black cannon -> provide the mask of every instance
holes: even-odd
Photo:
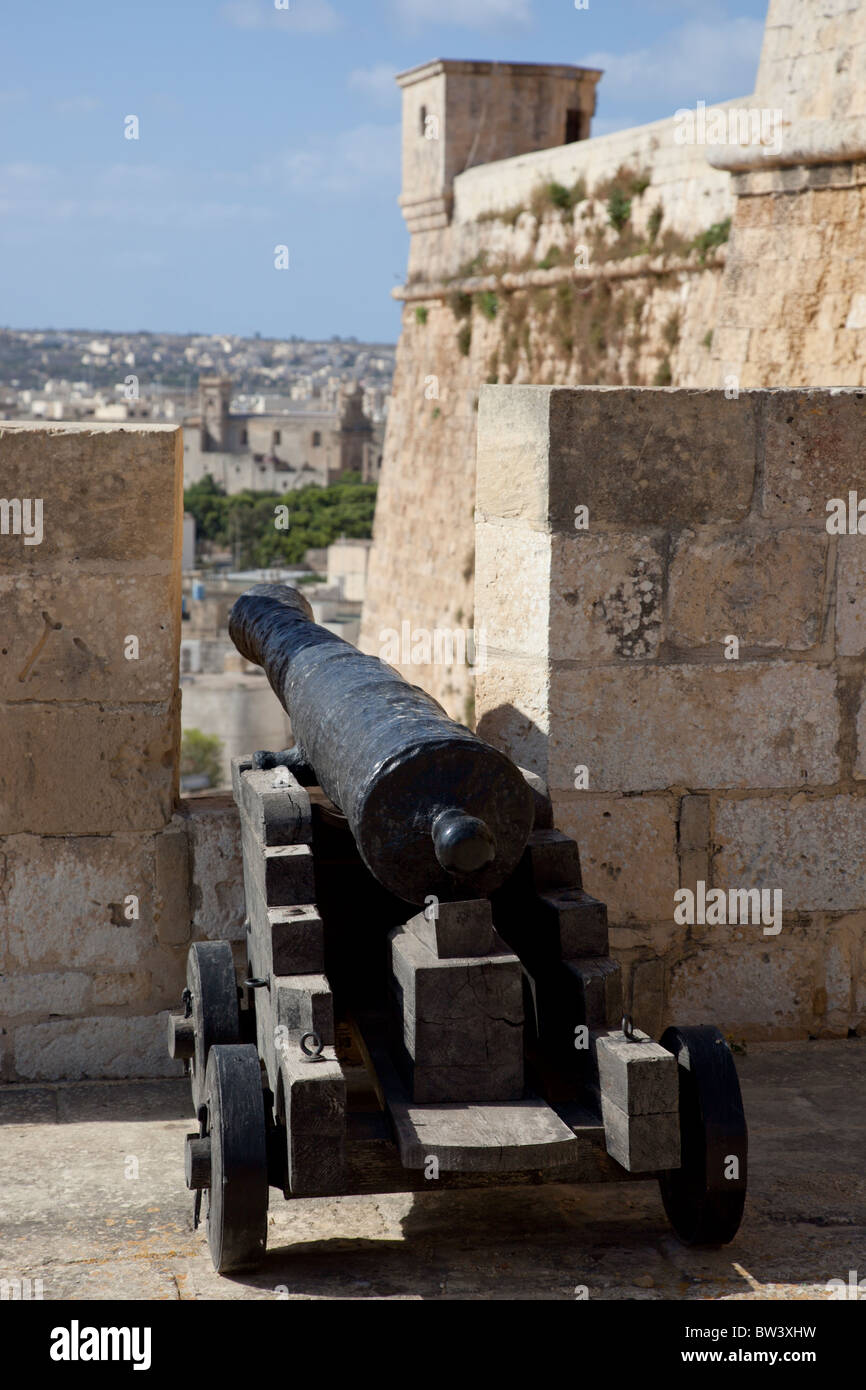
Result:
[[[519,1183],[658,1179],[667,1215],[683,1241],[716,1244],[732,1240],[741,1220],[746,1188],[747,1134],[736,1070],[724,1037],[713,1027],[669,1028],[657,1044],[624,1014],[619,964],[609,956],[606,907],[583,890],[577,844],[554,828],[551,803],[536,778],[447,716],[437,703],[386,665],[314,624],[307,601],[288,587],[264,584],[241,596],[231,613],[230,633],[242,655],[262,666],[291,720],[295,747],[235,760],[232,778],[242,829],[246,911],[246,973],[240,988],[230,942],[195,942],[189,953],[183,1015],[169,1019],[169,1051],[188,1063],[199,1130],[186,1139],[186,1181],[195,1194],[195,1220],[206,1198],[208,1242],[219,1272],[254,1266],[264,1254],[269,1189],[290,1197]]]

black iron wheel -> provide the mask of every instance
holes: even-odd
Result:
[[[210,1144],[210,1183],[207,1193],[207,1237],[214,1269],[220,1274],[257,1267],[265,1254],[268,1204],[268,1169],[265,1117],[260,1067],[256,1047],[244,1044],[211,1047],[206,1072],[206,1123]]]
[[[240,1026],[237,985],[231,946],[227,941],[195,942],[190,949],[187,961],[187,986],[190,992],[194,1034],[194,1054],[190,1061],[190,1071],[193,1099],[196,1115],[205,1102],[206,1067],[210,1050],[214,1045],[227,1045],[237,1043],[240,1035]]]
[[[687,1245],[724,1245],[733,1239],[740,1225],[746,1196],[748,1137],[739,1082],[732,1054],[721,1032],[713,1026],[668,1027],[660,1043],[678,1059],[682,1167],[664,1172],[660,1179],[661,1196],[669,1219],[678,1237]]]

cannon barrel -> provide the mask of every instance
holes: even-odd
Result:
[[[300,593],[286,585],[256,585],[236,600],[229,618],[230,636],[243,657],[264,668],[273,689],[290,718],[297,745],[326,795],[343,811],[365,865],[385,888],[407,902],[421,905],[430,894],[446,900],[482,896],[495,890],[515,868],[532,829],[533,797],[523,775],[508,758],[449,717],[437,702],[379,659],[363,653],[314,622],[310,606]]]

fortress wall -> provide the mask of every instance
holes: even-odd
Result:
[[[730,175],[713,170],[691,147],[675,147],[699,180],[676,178],[677,161],[666,141],[672,137],[673,122],[473,169],[456,179],[458,208],[481,207],[487,192],[467,204],[465,189],[498,190],[502,216],[453,221],[448,227],[412,236],[412,263],[417,269],[408,282],[385,445],[361,635],[361,648],[380,655],[386,635],[408,623],[411,633],[473,627],[475,425],[478,389],[485,383],[650,384],[659,380],[698,385],[710,369],[710,338],[723,266],[723,249],[700,255],[690,247],[692,239],[731,212]],[[473,672],[468,665],[440,666],[420,660],[393,663],[463,720],[472,715]],[[621,234],[608,224],[606,183],[622,166],[650,181],[630,198],[632,212]],[[531,192],[546,188],[542,172],[571,188],[584,173],[601,193],[565,211]],[[572,271],[577,247],[584,247],[589,265]],[[651,217],[660,207],[662,223],[651,239]],[[514,214],[520,197],[527,208]],[[430,279],[437,267],[444,278]]]
[[[827,532],[827,501],[866,495],[866,391],[754,391],[729,400],[722,391],[485,388],[480,396],[476,606],[488,636],[487,668],[477,676],[478,732],[548,782],[559,826],[579,840],[586,889],[608,903],[612,948],[626,975],[626,1004],[640,1026],[654,1033],[669,1023],[714,1023],[738,1040],[866,1033],[866,538]],[[782,931],[766,933],[763,924],[677,923],[674,893],[709,889],[781,891]],[[587,529],[574,525],[577,505],[588,507]]]
[[[0,423],[0,475],[6,500],[42,501],[42,535],[33,545],[0,514],[0,923],[0,1080],[180,1075],[165,1051],[165,1010],[179,1003],[191,934],[239,937],[244,916],[235,808],[214,801],[192,802],[178,809],[180,576],[182,431],[167,426]]]

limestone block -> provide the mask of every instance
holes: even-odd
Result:
[[[14,1056],[17,1075],[22,1080],[44,1081],[137,1077],[182,1076],[182,1063],[169,1059],[165,1045],[166,1017],[165,1013],[152,1017],[123,1017],[107,1016],[84,1018],[73,1021],[52,1021],[16,1028],[14,1036]]]
[[[190,849],[186,820],[176,815],[170,824],[155,840],[155,873],[153,915],[160,944],[179,945],[189,941],[192,911],[190,901]]]
[[[482,517],[497,517],[515,520],[529,526],[544,527],[548,518],[548,475],[550,440],[550,406],[551,388],[531,386],[484,386],[479,396],[476,474],[476,504]]]
[[[670,796],[635,797],[600,796],[590,793],[565,799],[556,798],[556,821],[579,842],[584,882],[588,890],[604,900],[610,922],[668,920],[672,915],[674,895],[678,887],[676,801]]]
[[[714,861],[714,883],[720,887],[762,887],[782,890],[784,912],[824,910],[858,910],[866,904],[866,798],[847,794],[812,798],[801,794],[793,796],[759,797],[742,801],[723,799],[716,806],[714,835],[717,851]]]
[[[626,526],[685,524],[713,520],[740,520],[749,509],[754,481],[756,450],[756,398],[746,391],[733,401],[719,391],[677,391],[641,388],[573,389],[552,391],[550,411],[550,519],[554,528],[573,533],[575,505],[588,505],[590,531],[596,523]]]
[[[131,970],[138,968],[153,939],[154,890],[153,836],[138,835],[38,837],[20,834],[0,841],[0,868],[6,864],[2,884],[10,970],[72,969]],[[138,897],[139,919],[125,916],[125,900],[130,894]]]
[[[636,1028],[634,1034],[637,1041],[630,1041],[620,1029],[593,1038],[599,1088],[603,1097],[631,1116],[678,1111],[678,1071],[675,1056]]]
[[[551,702],[558,715],[550,736],[548,781],[554,796],[570,788],[575,764],[588,766],[590,788],[602,791],[643,791],[678,785],[691,788],[796,786],[805,782],[831,785],[839,776],[839,720],[835,672],[804,663],[761,663],[742,660],[734,662],[634,668],[561,669],[554,674]]]
[[[847,498],[850,489],[866,498],[866,454],[861,447],[866,419],[866,397],[862,391],[844,389],[831,392],[821,390],[773,391],[766,396],[764,408],[766,426],[764,483],[762,501],[762,514],[776,521],[797,520],[826,529],[826,503],[833,498]]]
[[[678,391],[674,407],[671,392],[641,388],[564,388],[486,386],[480,395],[476,502],[482,515],[520,519],[524,524],[574,534],[575,507],[588,506],[590,532],[595,525],[665,525],[741,519],[750,507],[755,474],[758,399],[745,392],[730,401],[721,391]]]
[[[90,995],[91,979],[88,973],[51,971],[39,974],[0,976],[0,1016],[8,1018],[31,1014],[77,1016],[85,1010]]]
[[[245,912],[240,820],[236,806],[230,798],[216,798],[187,802],[184,809],[189,829],[192,884],[193,925],[196,936],[203,939],[241,941],[244,937]]]
[[[404,928],[390,934],[393,981],[403,1044],[412,1078],[413,1099],[421,1103],[519,1099],[523,1089],[523,1030],[522,973],[518,959],[511,954],[441,961]]]
[[[754,939],[726,947],[712,945],[672,963],[667,1014],[681,1024],[713,1024],[725,1032],[742,1029],[742,1035],[757,1039],[803,1037],[813,1026],[813,996],[821,975],[820,942],[804,940],[786,943],[784,931],[781,938],[770,939],[760,936],[760,927],[750,927]]]
[[[0,834],[24,831],[47,834],[112,834],[119,831],[160,829],[171,819],[176,785],[179,735],[179,701],[168,703],[113,707],[95,705],[15,704],[6,706],[0,726]]]
[[[126,703],[170,700],[177,686],[177,645],[180,620],[178,587],[173,575],[127,577],[81,574],[0,576],[0,700],[91,700]],[[129,637],[138,639],[138,659],[127,659],[125,652],[133,650]]]
[[[549,721],[549,668],[546,662],[507,658],[495,653],[485,669],[476,676],[476,695],[477,729],[479,736],[503,751],[519,766],[538,773],[546,780],[547,756],[547,733]],[[482,608],[480,621],[484,621]]]
[[[134,972],[111,972],[94,974],[92,985],[92,1002],[94,1006],[102,1006],[115,1007],[143,1001],[151,995],[151,974],[145,970]]]
[[[479,522],[476,531],[476,612],[481,613],[480,601],[484,610],[483,630],[489,658],[492,651],[500,649],[508,653],[544,658],[547,652],[548,614],[551,598],[551,541],[548,535],[514,526]]]
[[[668,599],[668,637],[680,647],[712,647],[720,652],[727,634],[738,636],[742,648],[754,647],[805,650],[820,640],[824,595],[824,578],[829,535],[788,528],[770,535],[750,533],[716,539],[686,531],[677,538],[670,567]],[[785,574],[784,586],[779,583],[779,575]]]
[[[845,535],[837,539],[836,633],[836,649],[838,654],[845,656],[860,656],[866,652],[866,536],[853,536]]]
[[[43,499],[43,537],[40,544],[25,546],[22,539],[0,545],[0,574],[83,574],[162,575],[179,573],[182,506],[182,430],[167,425],[60,424],[50,425],[28,422],[4,422],[0,431],[0,468],[4,498]]]
[[[575,532],[570,536],[554,536],[550,564],[550,653],[553,657],[584,662],[656,657],[663,634],[662,611],[665,570],[661,542],[648,536],[598,534]],[[519,577],[529,589],[533,577]]]

